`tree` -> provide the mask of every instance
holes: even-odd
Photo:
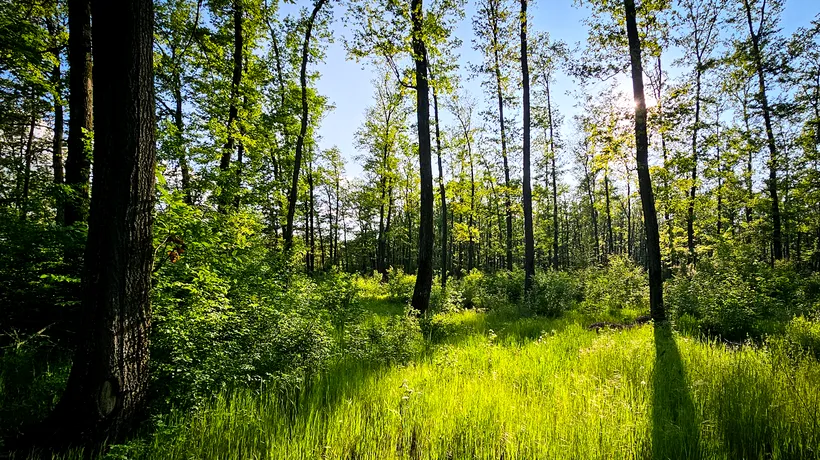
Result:
[[[290,190],[288,196],[288,205],[286,226],[284,236],[285,246],[288,250],[292,247],[293,229],[293,224],[298,196],[299,175],[309,120],[308,105],[307,77],[306,72],[309,57],[310,43],[312,30],[318,14],[326,0],[317,0],[314,6],[307,24],[302,45],[300,76],[301,100],[301,118],[299,134],[297,138],[293,169],[291,180]]]
[[[520,58],[522,73],[523,130],[523,191],[525,255],[524,265],[525,273],[525,291],[529,292],[532,286],[535,270],[535,253],[533,231],[532,204],[532,196],[530,172],[530,82],[527,49],[527,0],[520,0],[521,7],[520,18],[520,27],[521,51]]]
[[[93,120],[92,73],[92,55],[91,5],[90,0],[68,0],[68,23],[70,32],[68,42],[69,82],[69,125],[68,148],[65,166],[65,184],[70,189],[65,204],[65,225],[71,225],[78,222],[86,222],[88,217],[89,184],[91,168],[91,151],[89,147]]]
[[[743,9],[748,27],[752,61],[753,67],[758,79],[758,90],[757,99],[760,104],[764,122],[767,145],[769,152],[769,173],[767,184],[771,201],[772,237],[772,248],[774,260],[779,260],[783,258],[783,252],[780,205],[778,190],[777,168],[779,159],[772,121],[772,113],[767,93],[766,70],[771,70],[764,58],[763,53],[765,44],[769,42],[774,31],[774,25],[770,17],[771,11],[766,10],[766,1],[762,2],[759,13],[760,20],[756,28],[753,19],[752,3],[748,0],[743,0]]]
[[[118,3],[96,0],[92,4],[94,19],[93,28],[96,132],[94,150],[94,170],[88,239],[83,277],[84,289],[81,332],[66,390],[47,423],[51,437],[44,442],[65,443],[112,441],[120,439],[134,427],[145,407],[148,383],[151,272],[153,253],[152,239],[155,151],[155,134],[153,64],[153,6],[151,0],[132,0]]]
[[[666,317],[662,296],[663,294],[659,234],[658,225],[648,161],[648,140],[646,124],[647,114],[643,82],[643,72],[641,58],[641,47],[636,22],[636,14],[634,0],[624,0],[626,25],[632,74],[632,83],[635,102],[635,127],[637,170],[641,200],[644,217],[644,225],[646,237],[650,295],[650,312],[653,319],[658,322],[664,321]]]

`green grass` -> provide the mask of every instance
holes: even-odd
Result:
[[[391,367],[343,362],[304,388],[287,394],[249,391],[220,395],[197,413],[165,416],[154,434],[128,446],[116,446],[110,455],[115,458],[180,459],[291,459],[314,458],[343,459],[534,458],[565,459],[794,458],[820,458],[820,364],[813,360],[787,361],[768,350],[749,346],[732,349],[718,343],[699,341],[648,325],[628,330],[598,334],[584,329],[580,316],[550,320],[469,312],[440,316],[438,330],[446,330],[429,350],[408,365]]]

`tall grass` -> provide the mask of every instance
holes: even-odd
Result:
[[[114,458],[178,459],[292,459],[315,458],[342,459],[437,459],[441,458],[514,459],[661,459],[698,458],[731,459],[748,458],[795,459],[820,458],[820,364],[813,360],[788,358],[770,350],[748,346],[730,348],[720,343],[695,340],[650,325],[617,332],[590,333],[572,318],[554,320],[528,319],[500,321],[492,316],[470,311],[447,315],[449,333],[442,336],[437,345],[408,365],[391,367],[343,361],[305,387],[285,393],[261,390],[219,395],[201,411],[162,417],[153,435],[110,452]]]

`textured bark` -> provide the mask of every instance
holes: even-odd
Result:
[[[68,0],[68,22],[70,35],[68,39],[69,87],[69,110],[70,114],[67,158],[65,164],[65,182],[71,192],[65,201],[65,225],[88,221],[89,203],[89,184],[91,168],[91,150],[86,148],[86,140],[93,128],[93,117],[92,113],[93,101],[92,95],[91,16],[91,7],[90,0]]]
[[[648,138],[646,125],[647,115],[644,91],[640,41],[636,24],[636,16],[634,0],[624,0],[627,34],[630,55],[633,91],[636,105],[635,112],[635,124],[637,171],[639,183],[639,191],[641,198],[646,238],[650,295],[650,313],[653,319],[657,322],[665,321],[666,317],[663,301],[662,274],[658,224],[652,188],[648,162]]]
[[[87,444],[102,441],[117,442],[134,427],[145,407],[148,382],[148,333],[150,322],[150,298],[152,255],[152,215],[154,199],[155,133],[153,70],[153,9],[151,0],[132,0],[114,3],[103,0],[93,2],[95,50],[95,118],[97,122],[94,152],[95,162],[88,239],[83,277],[82,330],[65,393],[46,425],[48,429],[41,442]]]
[[[412,307],[421,313],[425,313],[429,306],[430,296],[432,285],[433,269],[434,228],[433,205],[434,197],[432,181],[431,148],[430,138],[429,101],[428,67],[426,47],[423,38],[423,0],[411,0],[412,42],[415,67],[417,106],[417,120],[420,181],[420,211],[417,276],[411,303]]]
[[[529,292],[532,286],[535,273],[535,254],[533,229],[530,157],[530,90],[529,71],[527,51],[527,0],[520,0],[520,41],[521,53],[520,57],[522,73],[523,128],[523,195],[525,254],[524,260],[525,280],[525,292]]]
[[[781,231],[781,217],[778,193],[777,174],[778,154],[772,126],[771,113],[766,90],[766,83],[760,46],[760,31],[754,31],[749,0],[744,0],[744,4],[752,47],[752,56],[758,80],[758,101],[761,105],[770,156],[769,163],[769,175],[767,183],[771,200],[772,225],[772,243],[774,260],[779,260],[783,258],[783,249]],[[765,11],[761,11],[762,18]]]
[[[290,189],[288,197],[288,207],[286,225],[284,236],[285,248],[289,250],[292,246],[293,234],[293,223],[298,195],[298,188],[299,176],[308,124],[307,75],[307,65],[309,57],[310,43],[312,32],[316,17],[327,0],[317,0],[311,13],[306,29],[302,46],[300,76],[301,100],[301,114],[300,131],[296,143],[294,163]]]

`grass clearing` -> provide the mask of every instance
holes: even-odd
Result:
[[[620,331],[596,333],[585,329],[579,316],[558,319],[520,318],[468,311],[441,316],[432,331],[445,331],[425,353],[404,366],[384,366],[343,361],[306,387],[285,394],[262,390],[222,394],[196,413],[165,416],[153,436],[110,451],[111,458],[224,459],[230,458],[281,459],[321,458],[338,459],[538,458],[573,459],[753,458],[790,459],[820,458],[820,365],[814,360],[790,360],[770,350],[748,346],[730,348],[720,343],[700,341],[648,325]],[[381,312],[394,308],[383,304]]]

